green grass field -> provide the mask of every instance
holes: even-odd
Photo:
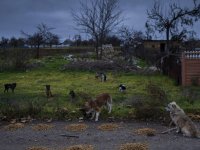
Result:
[[[93,97],[104,92],[112,94],[114,106],[112,114],[114,116],[127,117],[127,114],[133,114],[133,108],[128,108],[123,105],[123,102],[129,99],[135,95],[139,95],[143,96],[147,95],[146,88],[147,84],[151,82],[161,87],[167,94],[169,101],[178,101],[181,106],[191,108],[200,108],[200,104],[197,100],[193,105],[184,100],[182,94],[181,95],[182,88],[178,86],[175,86],[174,81],[165,76],[159,75],[151,75],[151,76],[127,73],[118,72],[118,73],[107,72],[107,82],[101,82],[95,78],[95,72],[71,71],[61,71],[60,68],[65,64],[69,62],[65,60],[60,56],[54,57],[48,57],[37,60],[44,65],[36,69],[28,70],[25,72],[6,72],[0,73],[0,105],[1,115],[14,116],[21,117],[25,116],[31,112],[31,115],[35,111],[36,117],[42,118],[57,117],[61,114],[56,113],[58,109],[63,108],[68,110],[64,117],[69,117],[71,118],[80,116],[80,112],[77,111],[77,108],[81,106],[85,100],[80,95],[76,101],[77,102],[71,102],[68,94],[71,89],[75,91],[75,93],[80,93],[88,95]],[[12,83],[17,82],[17,87],[14,93],[4,93],[4,83]],[[45,85],[50,83],[53,98],[47,99],[45,93]],[[118,90],[118,85],[122,83],[128,87],[126,93],[120,93]],[[34,62],[35,60],[31,60]]]

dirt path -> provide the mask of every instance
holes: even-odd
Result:
[[[137,122],[117,122],[118,125],[120,125],[120,128],[114,131],[102,131],[96,128],[100,125],[106,122],[97,122],[99,123],[91,122],[84,122],[90,127],[82,132],[69,132],[64,129],[66,125],[73,123],[78,123],[76,122],[52,122],[53,128],[45,131],[33,131],[32,127],[35,123],[26,124],[24,128],[19,129],[15,131],[7,131],[4,129],[5,125],[0,125],[0,150],[24,150],[29,147],[36,146],[43,146],[47,147],[51,150],[61,150],[66,147],[73,145],[82,144],[90,144],[94,146],[95,150],[118,150],[121,144],[131,142],[144,142],[148,144],[150,150],[200,150],[200,139],[188,138],[184,137],[181,135],[174,132],[167,134],[158,134],[150,137],[141,135],[137,135],[133,133],[133,129],[144,128],[154,128],[159,133],[167,129],[167,127],[155,123]],[[69,137],[61,136],[62,134],[73,135],[79,136],[79,138],[73,137]],[[200,128],[200,124],[196,123],[199,129]]]

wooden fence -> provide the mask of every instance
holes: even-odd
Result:
[[[196,85],[200,85],[200,51],[185,51],[184,53],[183,51],[182,58],[182,66],[181,64],[182,68],[182,84],[183,86]]]

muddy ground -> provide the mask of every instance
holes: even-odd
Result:
[[[36,122],[25,124],[25,127],[14,131],[7,131],[4,129],[5,125],[4,123],[0,123],[0,150],[24,150],[29,147],[36,146],[42,146],[47,147],[51,150],[62,150],[62,149],[72,145],[83,144],[89,144],[94,146],[95,150],[118,150],[121,144],[127,143],[140,142],[149,144],[149,150],[200,150],[200,139],[190,138],[184,137],[180,134],[178,134],[174,131],[167,134],[161,134],[159,133],[169,128],[158,123],[154,123],[140,122],[137,121],[133,122],[114,122],[121,126],[120,128],[114,131],[102,131],[96,128],[100,125],[107,122],[100,122],[96,123],[91,121],[85,122],[89,127],[89,128],[82,132],[70,132],[65,130],[65,126],[74,123],[79,123],[77,122],[66,122],[52,122],[53,128],[45,131],[34,131],[32,128],[33,125],[38,124]],[[134,134],[133,130],[140,128],[154,128],[157,132],[155,136],[147,136]],[[68,137],[62,135],[74,135],[78,137]],[[200,128],[200,122],[195,124]]]

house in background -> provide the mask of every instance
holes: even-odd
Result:
[[[183,86],[198,85],[200,85],[200,51],[197,47],[195,51],[195,49],[192,51],[186,51],[182,53],[181,65],[182,83]]]
[[[166,68],[166,72],[163,73],[174,79],[178,82],[176,83],[179,84],[183,86],[200,85],[200,41],[189,41],[183,42],[173,41],[169,41],[169,44],[170,50],[175,50],[175,53],[174,53],[168,57],[166,59],[162,67],[164,67],[164,71]],[[149,51],[157,54],[166,52],[166,48],[167,43],[166,40],[145,40],[147,41],[143,41],[143,45],[145,52]]]
[[[167,41],[165,40],[144,40],[143,43],[144,49],[147,50],[152,50],[156,52],[161,52],[161,53],[166,51],[167,45]],[[170,48],[181,49],[182,47],[182,43],[178,41],[169,41],[169,44]]]

